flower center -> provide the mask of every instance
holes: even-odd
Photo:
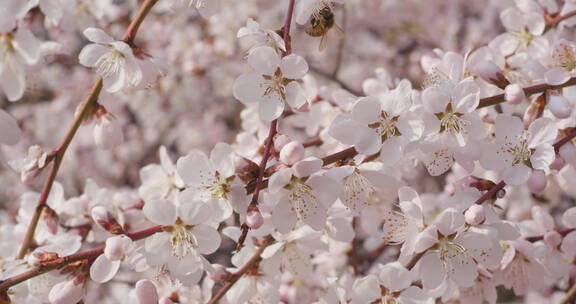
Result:
[[[0,34],[0,71],[2,71],[2,68],[5,63],[8,62],[10,54],[14,52],[14,47],[12,43],[12,35],[10,34]]]
[[[443,263],[446,264],[448,260],[451,260],[461,255],[466,253],[466,249],[462,246],[451,241],[451,240],[444,238],[439,241],[439,248],[440,258]]]
[[[462,114],[456,112],[449,111],[442,113],[436,115],[440,120],[440,132],[448,132],[459,133],[465,129],[463,128],[471,123],[462,119],[461,118]]]
[[[524,48],[528,47],[531,43],[531,41],[536,37],[525,28],[519,32],[515,34],[517,42],[517,46],[516,49]]]
[[[212,198],[219,198],[228,199],[228,195],[230,191],[230,189],[231,179],[226,179],[221,176],[217,171],[216,174],[210,183],[211,185],[207,187],[211,192]]]
[[[286,96],[285,85],[290,81],[282,77],[282,75],[282,74],[279,68],[273,75],[263,75],[264,80],[260,85],[265,87],[264,96],[269,96],[274,95],[278,96],[282,100],[286,100]]]
[[[369,125],[368,126],[376,131],[381,137],[383,143],[387,139],[393,136],[400,136],[401,134],[397,127],[396,128],[396,123],[399,117],[390,117],[386,112],[382,111],[380,115],[380,121]]]
[[[565,70],[570,71],[576,69],[576,57],[573,48],[569,45],[563,43],[557,47],[554,51],[552,56],[556,63],[558,67],[564,68]]]
[[[350,208],[356,209],[358,203],[369,205],[369,200],[370,196],[376,192],[374,188],[368,179],[361,174],[358,169],[355,169],[353,173],[345,178],[344,182],[345,198],[345,205]],[[365,192],[366,197],[362,197]]]
[[[181,259],[190,253],[195,252],[195,248],[197,247],[197,241],[195,237],[190,230],[191,227],[180,223],[176,223],[176,225],[172,227],[173,229],[171,237],[170,242],[172,246],[172,255],[179,259]]]
[[[515,144],[507,138],[506,142],[500,147],[500,150],[506,153],[513,154],[512,166],[518,165],[522,163],[530,167],[531,167],[530,159],[532,152],[529,148],[525,133],[519,136],[520,138],[517,144]]]
[[[300,180],[296,179],[286,187],[291,190],[289,195],[289,199],[293,204],[294,210],[299,216],[314,210],[311,209],[312,204],[310,203],[317,200],[316,196],[311,187]]]
[[[102,56],[98,59],[96,63],[97,69],[97,73],[104,77],[104,78],[110,76],[118,74],[121,69],[125,64],[125,56],[119,51],[110,46],[111,51]]]

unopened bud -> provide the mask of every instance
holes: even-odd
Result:
[[[530,104],[528,108],[527,108],[523,118],[523,121],[525,129],[529,129],[528,128],[533,121],[542,116],[542,114],[545,108],[546,102],[546,96],[545,94],[541,94],[541,95],[537,97],[535,101]]]
[[[527,183],[528,184],[528,188],[534,193],[539,193],[543,191],[546,187],[547,183],[547,178],[543,170],[532,170],[532,173]]]
[[[156,287],[152,281],[145,279],[137,282],[135,287],[137,302],[139,304],[157,304],[159,299]]]
[[[91,214],[94,221],[100,226],[107,231],[113,234],[122,234],[124,231],[122,227],[111,214],[107,211],[105,207],[101,206],[97,206],[92,209]]]
[[[256,210],[252,210],[248,211],[246,219],[246,223],[249,228],[253,229],[257,229],[261,227],[263,223],[263,218],[261,213],[257,208]]]
[[[124,235],[117,236],[111,237],[107,239],[105,244],[104,255],[111,261],[115,261],[122,260],[126,254],[132,244],[132,240],[128,237]]]
[[[107,150],[112,149],[120,145],[123,141],[123,135],[121,126],[117,122],[112,116],[107,114],[102,116],[98,118],[94,127],[94,137],[96,144],[99,148]]]
[[[274,138],[274,147],[277,152],[280,152],[284,146],[292,141],[292,140],[289,136],[282,134],[283,135],[279,135]]]
[[[43,215],[43,219],[47,228],[48,228],[48,231],[54,235],[57,233],[59,225],[58,217],[55,211],[51,208],[47,206],[44,209]]]
[[[547,245],[553,248],[556,248],[562,241],[562,236],[556,231],[549,231],[544,234],[544,240]]]
[[[219,264],[212,264],[212,266],[214,270],[214,272],[210,273],[209,276],[213,281],[217,283],[221,283],[226,281],[230,278],[231,273],[227,271],[225,267]]]
[[[484,209],[481,205],[475,204],[474,203],[465,213],[465,217],[466,223],[473,226],[481,224],[485,219],[485,213]]]
[[[301,142],[296,141],[292,141],[284,146],[280,152],[280,160],[283,164],[292,165],[299,161],[303,159],[305,155],[305,149]]]
[[[37,267],[46,262],[51,261],[58,258],[58,254],[53,252],[47,252],[40,249],[37,249],[28,256],[27,260],[28,264],[34,267]]]
[[[561,95],[555,94],[550,94],[548,101],[548,108],[553,114],[555,116],[560,119],[564,119],[570,117],[572,110],[572,104],[568,99]]]
[[[526,97],[525,93],[523,89],[520,85],[516,84],[511,84],[505,87],[505,100],[509,103],[514,104],[518,104],[522,103],[525,99]]]
[[[67,280],[54,285],[51,290],[48,297],[50,304],[69,304],[78,303],[83,297],[84,293],[83,286],[82,282],[77,282],[77,280]]]
[[[257,178],[259,170],[259,166],[252,161],[243,157],[239,156],[235,158],[235,174],[244,182],[248,182]]]
[[[495,85],[502,89],[506,88],[510,84],[503,74],[502,70],[494,62],[485,60],[481,62],[475,66],[475,73],[485,81]]]
[[[563,157],[558,154],[557,153],[555,159],[553,162],[550,166],[551,169],[556,170],[560,170],[565,166],[566,162]]]

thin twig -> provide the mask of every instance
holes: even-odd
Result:
[[[242,266],[239,270],[231,275],[228,281],[207,304],[213,304],[218,303],[221,299],[229,290],[246,272],[254,267],[257,263],[261,261],[261,255],[265,248],[273,243],[273,238],[269,236],[263,241],[263,243],[246,264]]]
[[[55,155],[53,164],[46,180],[43,186],[41,194],[38,203],[28,227],[17,256],[17,259],[23,259],[33,241],[35,231],[42,212],[46,206],[47,200],[56,177],[65,153],[81,124],[96,103],[102,87],[103,81],[102,77],[98,77],[89,94],[82,104],[79,112],[76,116],[60,144],[54,151]],[[138,12],[128,28],[123,38],[127,43],[132,44],[139,28],[142,22],[152,7],[159,0],[146,0],[141,6]]]
[[[272,150],[274,136],[276,136],[278,119],[271,121],[271,123],[268,136],[265,141],[265,149],[264,154],[259,166],[258,176],[255,184],[252,198],[249,206],[247,212],[253,210],[257,210],[258,201],[259,197],[259,193],[262,188],[264,174],[266,169],[266,166]],[[289,55],[291,52],[291,46],[290,29],[294,10],[295,0],[290,0],[283,29],[283,39],[287,50],[283,53],[283,57]],[[250,229],[245,222],[241,227],[241,234],[238,240],[236,249],[239,250],[243,245]]]
[[[43,263],[39,266],[28,271],[19,274],[0,282],[0,292],[4,292],[9,288],[30,279],[55,269],[58,269],[64,266],[77,261],[89,259],[94,259],[104,252],[104,246],[95,249],[59,258]],[[158,232],[162,231],[163,226],[155,226],[150,228],[135,232],[127,235],[129,237],[134,241],[146,238]]]

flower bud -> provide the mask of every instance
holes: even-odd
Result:
[[[475,74],[477,75],[487,82],[495,85],[502,89],[506,88],[510,84],[503,74],[502,70],[494,62],[485,60],[481,62],[475,66]]]
[[[473,226],[481,224],[485,219],[485,213],[484,209],[481,205],[473,204],[465,213],[465,217],[466,223]]]
[[[118,124],[116,120],[110,115],[106,114],[98,118],[94,127],[94,137],[96,144],[99,148],[107,150],[115,148],[123,142],[123,137],[122,128]]]
[[[209,273],[210,280],[211,279],[215,282],[220,283],[225,282],[229,278],[231,274],[227,271],[225,267],[219,264],[212,264],[214,271],[215,272]]]
[[[543,191],[546,187],[547,183],[547,178],[543,170],[532,170],[532,173],[527,183],[528,184],[528,188],[534,193],[538,193]]]
[[[101,206],[97,206],[92,208],[91,215],[94,221],[100,226],[107,231],[113,234],[122,234],[124,231],[122,227],[111,214],[107,211],[105,207]]]
[[[137,302],[139,304],[157,304],[159,299],[156,287],[152,281],[145,279],[137,282],[135,287]]]
[[[519,104],[525,100],[526,96],[523,89],[520,85],[516,84],[511,84],[505,87],[505,99],[508,103],[515,104]]]
[[[523,118],[523,122],[525,129],[529,129],[528,128],[533,121],[542,116],[544,110],[546,105],[546,94],[542,94],[536,98],[528,107],[525,112]]]
[[[82,282],[76,282],[76,280],[67,280],[54,285],[51,289],[49,294],[48,299],[51,304],[74,304],[79,302],[83,298],[84,292],[83,286]]]
[[[43,250],[39,249],[37,249],[28,256],[27,260],[28,264],[34,267],[39,267],[42,263],[46,262],[51,261],[58,258],[58,254],[53,252],[47,252]]]
[[[556,157],[552,164],[550,166],[551,169],[556,170],[560,170],[565,166],[566,162],[563,157],[558,154],[556,154]]]
[[[259,166],[252,161],[243,157],[239,156],[235,158],[235,172],[238,177],[244,182],[248,182],[257,178],[259,171]]]
[[[562,236],[556,231],[549,231],[544,234],[544,240],[547,245],[553,248],[556,248],[562,241]]]
[[[551,94],[548,100],[548,108],[553,114],[555,116],[560,119],[564,119],[570,117],[572,110],[572,104],[568,99],[561,95]]]
[[[303,159],[305,155],[305,148],[300,142],[296,141],[292,141],[284,146],[280,152],[280,161],[285,164],[292,165],[299,161]]]
[[[256,210],[252,210],[248,211],[246,219],[246,223],[249,228],[253,229],[257,229],[261,227],[263,223],[263,218],[261,213],[257,208]]]
[[[285,135],[281,134],[283,135],[279,135],[274,138],[274,147],[277,152],[280,152],[284,146],[292,141],[292,140],[289,136]]]
[[[108,238],[105,245],[104,254],[110,261],[115,261],[122,260],[126,254],[132,244],[132,240],[128,237],[124,235],[121,235]]]

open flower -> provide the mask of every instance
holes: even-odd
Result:
[[[546,82],[551,85],[560,85],[568,81],[572,76],[576,75],[576,45],[574,42],[563,39],[559,39],[554,45],[551,52],[551,62],[549,66],[550,69],[544,75]]]
[[[490,145],[486,146],[479,163],[486,169],[500,171],[503,175],[503,179],[507,184],[516,185],[521,185],[528,181],[533,169],[543,170],[545,173],[549,172],[549,167],[555,159],[555,153],[552,144],[557,135],[557,129],[551,119],[547,118],[540,118],[534,121],[529,127],[527,131],[525,131],[521,120],[517,117],[501,115],[496,118],[494,129],[495,129],[495,143]]]
[[[205,202],[193,200],[187,193],[183,192],[178,195],[178,205],[171,201],[161,199],[148,202],[144,205],[143,211],[146,217],[157,224],[164,225],[164,232],[156,233],[145,241],[145,256],[148,264],[159,268],[161,273],[167,273],[179,279],[196,278],[203,271],[204,260],[201,254],[209,254],[217,250],[220,245],[221,239],[217,230],[203,223],[210,219],[212,210]]]
[[[202,151],[192,151],[186,156],[179,159],[177,163],[177,170],[187,188],[183,192],[198,200],[208,202],[214,211],[213,219],[220,222],[225,220],[230,217],[234,208],[239,213],[246,211],[246,206],[243,199],[246,197],[244,188],[241,182],[235,176],[234,156],[232,148],[228,144],[219,143],[212,151],[209,159]]]
[[[411,98],[412,88],[409,81],[404,80],[393,90],[377,96],[364,97],[357,100],[353,107],[350,115],[344,114],[335,119],[330,128],[330,135],[345,144],[352,144],[360,154],[372,154],[381,151],[381,160],[388,165],[393,165],[401,159],[404,148],[409,142],[418,139],[423,134],[424,125],[419,116],[410,110],[412,103]]]
[[[267,121],[271,121],[279,117],[283,113],[286,102],[294,109],[298,109],[307,102],[307,97],[302,87],[297,81],[305,76],[308,70],[308,65],[304,59],[300,56],[292,54],[282,58],[272,47],[261,46],[253,49],[248,56],[248,63],[256,72],[244,74],[238,77],[234,83],[233,90],[233,94],[238,100],[247,105],[258,103],[260,119]]]
[[[276,205],[272,215],[272,219],[276,227],[281,233],[285,233],[291,230],[295,225],[298,219],[311,227],[315,230],[322,230],[326,224],[327,212],[328,207],[336,200],[337,195],[338,183],[329,177],[317,174],[320,170],[322,165],[322,160],[313,157],[309,157],[293,165],[292,167],[283,169],[275,173],[269,178],[269,189],[271,193],[279,193],[281,197]]]
[[[2,28],[0,23],[0,88],[11,102],[19,99],[23,96],[26,85],[26,73],[25,69],[27,65],[32,65],[37,63],[41,56],[41,43],[28,29],[20,28],[14,32],[3,32]],[[0,19],[3,17],[0,13]]]
[[[109,92],[117,92],[130,86],[136,86],[142,81],[142,72],[130,46],[125,42],[115,40],[99,28],[87,28],[83,33],[88,39],[94,43],[86,45],[81,51],[79,55],[79,60],[82,65],[96,68],[97,73],[103,78],[103,84],[105,89]]]
[[[542,37],[546,25],[542,8],[538,5],[533,5],[529,6],[523,6],[518,8],[514,7],[506,9],[500,13],[500,18],[507,31],[494,39],[490,44],[491,47],[498,50],[504,55],[509,55],[518,52],[525,51],[534,56],[541,55],[540,51],[548,47],[548,42],[546,38]]]

